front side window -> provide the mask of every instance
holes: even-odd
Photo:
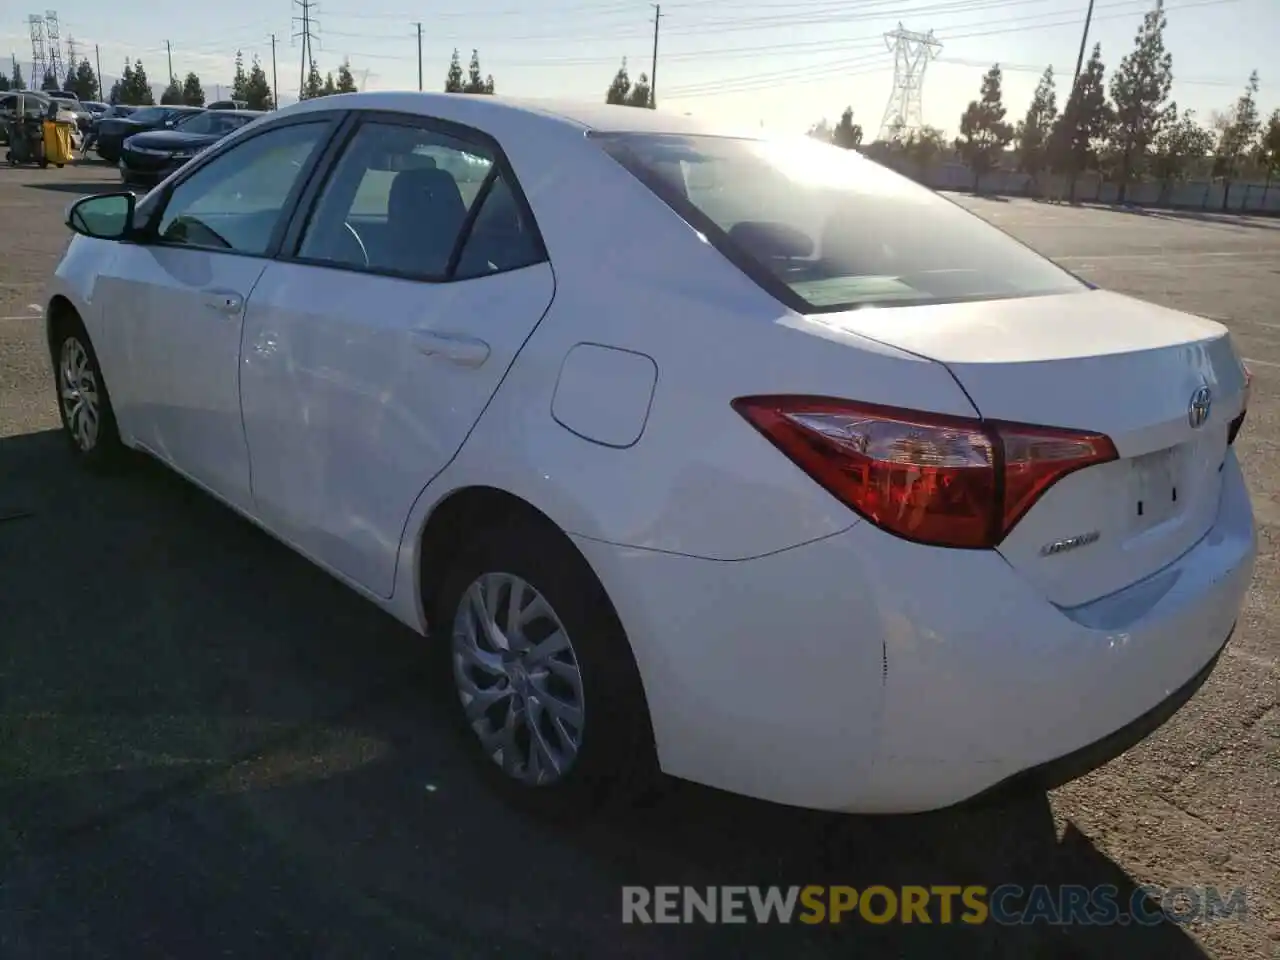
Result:
[[[441,279],[494,159],[482,148],[425,128],[368,121],[357,130],[321,194],[297,254],[303,259],[427,279]]]
[[[727,250],[732,251],[807,312],[845,310],[863,306],[947,302],[1076,292],[1086,288],[1080,281],[1000,231],[937,194],[855,153],[806,138],[797,142],[761,141],[703,136],[628,134],[597,135],[600,146],[674,208],[714,230]]]
[[[208,163],[176,186],[167,202],[157,228],[162,242],[256,255],[266,253],[292,191],[316,149],[323,143],[330,125],[326,120],[280,127],[249,138]]]

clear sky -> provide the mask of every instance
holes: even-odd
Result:
[[[878,130],[893,81],[893,59],[882,36],[901,22],[907,30],[932,31],[943,46],[927,70],[923,93],[924,120],[953,134],[965,104],[976,96],[983,71],[995,60],[1005,66],[1005,100],[1011,120],[1022,116],[1041,70],[1051,64],[1060,76],[1060,104],[1073,73],[1087,0],[672,0],[662,5],[658,71],[659,108],[722,115],[733,122],[795,133],[850,106],[871,140]],[[345,56],[367,90],[417,88],[416,21],[422,20],[422,57],[425,89],[441,89],[451,51],[460,47],[464,62],[476,47],[484,70],[494,75],[498,93],[600,99],[624,56],[634,77],[651,66],[654,8],[643,0],[475,0],[459,4],[424,3],[416,9],[410,0],[322,0],[313,7],[317,28],[316,58],[322,72],[335,69]],[[143,0],[118,0],[114,4],[72,0],[57,8],[62,38],[74,37],[82,53],[98,45],[104,75],[117,76],[125,59],[141,58],[153,83],[167,75],[165,40],[171,41],[175,73],[199,72],[208,96],[227,95],[235,49],[260,57],[271,79],[271,34],[275,32],[281,101],[291,102],[298,88],[300,4],[289,0],[223,0],[211,5],[152,4]],[[1207,120],[1210,112],[1231,105],[1255,66],[1262,73],[1260,99],[1264,115],[1280,105],[1280,0],[1165,0],[1169,23],[1166,42],[1174,57],[1174,97]],[[1134,31],[1155,0],[1096,0],[1090,43],[1100,40],[1109,69],[1131,48]],[[25,14],[13,12],[0,35],[28,75],[31,49]]]

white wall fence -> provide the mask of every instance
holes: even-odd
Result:
[[[1219,181],[1192,180],[1163,187],[1157,183],[1146,182],[1130,183],[1125,202],[1133,205],[1216,211],[1223,210],[1224,185]],[[1043,174],[1038,179],[1038,190],[1034,188],[1029,175],[1007,171],[997,171],[982,177],[982,192],[1007,196],[1065,197],[1066,178]],[[1261,182],[1237,182],[1231,184],[1226,210],[1234,212],[1263,213],[1280,215],[1280,179],[1269,186]],[[961,163],[946,163],[933,166],[921,180],[936,189],[972,192],[974,179],[971,171]],[[1077,180],[1076,201],[1109,204],[1118,202],[1118,184],[1104,183],[1095,175],[1084,175]],[[908,169],[903,169],[903,173],[914,173]]]

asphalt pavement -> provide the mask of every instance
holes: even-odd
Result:
[[[0,690],[0,956],[6,960],[73,958],[632,956],[943,957],[1280,957],[1280,624],[1276,609],[1280,418],[1280,221],[1141,214],[964,197],[981,214],[1100,285],[1220,319],[1229,324],[1256,373],[1254,400],[1240,444],[1262,531],[1257,578],[1241,625],[1208,686],[1154,737],[1094,774],[1053,793],[918,817],[858,818],[793,811],[676,783],[644,807],[571,828],[544,826],[503,807],[477,781],[445,716],[443,679],[421,639],[212,500],[153,465],[100,481],[75,470],[58,434],[51,375],[38,316],[40,288],[67,239],[60,214],[75,195],[112,186],[112,170],[92,165],[62,170],[0,169]],[[622,885],[826,884],[1115,885],[1122,900],[1143,884],[1248,887],[1248,918],[1189,924],[1022,927],[846,923],[836,927],[621,926]]]

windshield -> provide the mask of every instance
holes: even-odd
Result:
[[[210,111],[204,113],[200,113],[180,121],[180,129],[185,133],[224,136],[252,121],[253,117]]]
[[[161,107],[148,107],[136,111],[130,114],[130,118],[142,124],[160,123],[169,115],[169,111]]]
[[[853,152],[805,138],[796,142],[747,140],[704,136],[613,134],[596,136],[605,150],[720,246],[763,285],[802,312],[835,311],[863,306],[944,302],[1077,292],[1086,288],[1080,281],[997,229],[939,195]]]

